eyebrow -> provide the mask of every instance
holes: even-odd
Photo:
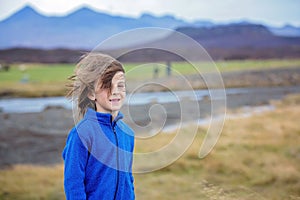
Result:
[[[126,81],[125,76],[121,76],[123,77],[117,77],[116,81],[125,81],[125,79]]]
[[[121,75],[115,78],[121,79],[125,79],[125,76],[123,75]]]
[[[115,83],[116,84],[122,83],[126,83],[126,80],[124,79],[119,79],[121,80],[116,80]]]

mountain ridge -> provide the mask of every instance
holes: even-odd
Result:
[[[35,11],[32,7],[27,6],[25,7],[8,18],[0,22],[0,49],[18,47],[41,48],[51,49],[52,48],[72,48],[91,49],[97,45],[100,42],[113,35],[129,29],[145,27],[154,27],[173,28],[184,25],[190,25],[190,24],[181,20],[167,16],[157,17],[153,16],[150,18],[144,15],[137,19],[128,17],[114,16],[104,13],[100,13],[86,7],[81,8],[65,16],[52,16],[50,17],[44,16]]]
[[[300,38],[297,34],[297,28],[290,26],[286,26],[279,30],[281,35],[285,28],[289,30],[289,34],[295,34],[292,36],[281,36],[275,33],[268,27],[264,25],[250,23],[245,21],[226,24],[214,24],[208,21],[196,21],[193,23],[178,19],[170,15],[161,16],[159,17],[146,13],[137,18],[118,16],[114,16],[104,13],[100,13],[87,7],[80,8],[69,14],[64,16],[45,16],[37,12],[31,6],[27,6],[7,19],[0,21],[0,62],[27,62],[68,63],[77,62],[78,57],[84,52],[89,51],[108,38],[121,32],[137,28],[139,33],[130,33],[130,38],[120,37],[114,43],[119,46],[114,47],[110,41],[107,47],[102,43],[103,51],[112,55],[117,52],[133,48],[141,50],[130,52],[120,58],[123,61],[133,62],[156,61],[179,61],[183,59],[172,53],[179,49],[189,54],[194,59],[199,59],[199,55],[197,55],[192,47],[187,45],[185,41],[177,37],[176,34],[183,34],[203,46],[213,59],[249,59],[284,58],[300,58]],[[170,31],[165,35],[150,33],[146,27],[160,27]],[[161,51],[153,49],[142,48],[144,44],[146,46],[167,47],[172,52]]]
[[[82,49],[92,49],[102,41],[110,37],[111,36],[130,29],[146,27],[158,27],[170,29],[175,29],[181,27],[205,27],[207,28],[217,26],[229,26],[232,24],[218,25],[206,20],[198,20],[194,22],[188,22],[170,15],[166,15],[157,17],[146,12],[137,18],[127,17],[98,12],[88,7],[82,7],[64,16],[45,16],[34,9],[30,6],[27,5],[9,17],[1,21],[0,22],[0,49],[13,48],[18,47],[52,49],[59,48]],[[292,34],[297,37],[297,28],[288,26],[288,34]],[[279,29],[271,29],[279,35],[284,35],[286,29],[283,28]],[[241,24],[248,24],[244,20]],[[160,39],[153,36],[153,39]],[[300,34],[300,27],[299,29],[299,36]]]

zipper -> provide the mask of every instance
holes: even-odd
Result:
[[[119,149],[118,138],[115,130],[115,126],[114,125],[113,130],[116,142],[116,159],[117,163],[116,163],[117,165],[116,166],[117,170],[116,168],[117,174],[117,181],[116,188],[114,196],[114,200],[116,200],[118,190],[119,184]]]

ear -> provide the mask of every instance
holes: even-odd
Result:
[[[93,101],[95,101],[96,97],[95,96],[95,92],[91,91],[90,91],[87,96],[88,96],[89,99]]]

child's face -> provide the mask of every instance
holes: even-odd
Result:
[[[95,93],[97,112],[109,113],[113,113],[120,110],[124,102],[126,96],[125,79],[124,73],[119,71],[114,76],[112,80],[111,86],[111,88],[112,86],[110,94],[108,89],[98,89]]]

